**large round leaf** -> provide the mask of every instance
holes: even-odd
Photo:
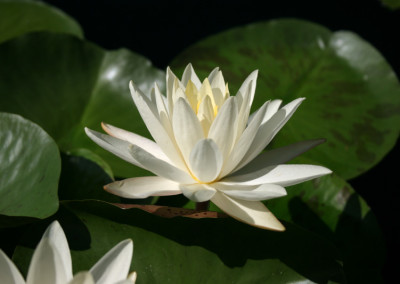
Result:
[[[375,48],[352,32],[332,32],[319,25],[304,21],[292,19],[282,19],[235,28],[207,38],[197,43],[183,52],[171,64],[178,72],[189,62],[193,63],[195,69],[201,77],[206,76],[216,65],[221,68],[229,84],[231,93],[235,94],[245,77],[253,70],[260,69],[253,110],[269,99],[281,99],[286,103],[298,97],[306,97],[307,99],[277,137],[273,146],[288,144],[297,141],[321,137],[326,138],[328,142],[306,156],[327,166],[346,179],[357,176],[375,165],[394,145],[398,136],[400,127],[400,86],[395,74],[383,57]]]
[[[25,119],[18,115],[5,113],[0,113],[0,227],[10,226],[14,226],[19,223],[27,221],[31,218],[45,218],[55,213],[58,207],[57,188],[61,165],[58,147],[53,140],[44,130],[34,123]]]
[[[46,31],[68,33],[82,38],[83,34],[79,24],[73,19],[58,9],[37,1],[20,1],[0,0],[0,43],[12,38],[29,32],[38,31]]]
[[[348,183],[335,174],[287,188],[289,194],[285,197],[267,201],[268,208],[280,219],[292,222],[321,236],[333,242],[340,251],[346,276],[349,283],[383,283],[382,270],[385,259],[385,248],[382,234],[376,219],[366,203],[352,188]]]
[[[62,209],[56,217],[66,231],[72,251],[74,271],[86,270],[109,249],[122,240],[128,238],[133,239],[135,248],[131,269],[138,272],[138,283],[287,283],[302,283],[306,278],[318,283],[325,283],[329,280],[344,282],[341,267],[336,260],[336,250],[327,242],[306,231],[288,223],[286,232],[280,233],[262,230],[241,223],[229,218],[209,219],[193,219],[182,217],[166,219],[135,209],[124,210],[104,202],[86,201],[65,203],[67,210]],[[22,271],[26,272],[30,257],[26,246],[33,248],[46,225],[43,223],[35,239],[34,229],[30,229],[29,236],[22,246],[18,247],[13,258]]]
[[[129,81],[133,80],[144,92],[148,93],[156,80],[160,87],[164,88],[164,72],[152,67],[149,61],[124,49],[107,52],[96,46],[68,35],[44,33],[36,33],[27,35],[8,41],[0,46],[0,110],[20,114],[39,124],[54,138],[63,152],[74,151],[78,148],[86,148],[91,150],[109,163],[116,176],[124,176],[143,175],[144,171],[125,162],[99,147],[87,137],[83,130],[85,126],[100,131],[100,123],[104,121],[143,135],[149,135],[131,98],[128,86]]]

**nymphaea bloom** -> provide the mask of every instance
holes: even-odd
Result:
[[[108,252],[88,271],[80,272],[73,277],[71,257],[69,247],[64,232],[58,222],[54,221],[47,229],[35,250],[31,260],[26,280],[25,281],[13,262],[0,249],[0,276],[2,284],[95,284],[134,284],[136,279],[135,271],[128,276],[133,250],[133,242],[129,239],[123,241],[118,244]]]
[[[281,100],[266,101],[257,111],[250,115],[250,110],[254,96],[258,71],[252,72],[243,83],[235,96],[231,96],[221,71],[217,68],[201,83],[190,63],[184,71],[182,80],[178,79],[168,67],[166,76],[167,96],[163,96],[156,84],[149,95],[145,95],[130,81],[130,89],[135,104],[154,141],[116,127],[103,123],[102,127],[110,136],[85,128],[87,135],[100,146],[127,161],[151,172],[157,176],[136,177],[114,182],[105,186],[107,191],[125,198],[141,198],[181,194],[196,202],[204,202],[210,200],[226,213],[236,219],[257,227],[280,231],[285,230],[283,226],[261,201],[286,195],[285,186],[289,186],[331,173],[326,167],[312,165],[285,165],[284,163],[322,142],[319,140],[305,141],[281,148],[261,153],[268,144],[293,114],[304,98],[299,98],[280,108]]]

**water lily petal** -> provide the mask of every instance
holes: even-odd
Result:
[[[223,177],[230,173],[237,165],[241,161],[251,145],[260,125],[265,114],[266,109],[268,105],[267,101],[260,109],[255,117],[242,134],[239,139],[235,144],[230,154],[227,158],[222,171],[220,177]]]
[[[276,165],[283,164],[289,161],[303,153],[319,145],[325,141],[325,139],[313,139],[299,142],[275,149],[270,150],[263,153],[259,155],[244,167],[238,171],[235,172],[231,175],[241,175],[261,170],[271,166]]]
[[[106,123],[102,123],[101,125],[105,132],[112,136],[126,141],[132,144],[138,145],[138,146],[151,153],[158,158],[167,162],[172,163],[162,150],[158,144],[151,140],[142,136],[136,134],[116,127]]]
[[[64,284],[72,279],[72,275],[67,275],[66,272],[63,261],[57,249],[52,241],[48,238],[42,238],[39,244],[35,250],[31,260],[27,276],[26,284],[35,284],[39,283],[44,284]],[[44,274],[47,277],[43,277]]]
[[[108,184],[104,186],[104,189],[111,193],[121,197],[137,199],[146,198],[150,196],[165,196],[172,195],[181,194],[178,183],[172,181],[161,177],[155,176],[148,176],[144,177],[138,177],[126,179]]]
[[[285,188],[279,185],[273,184],[265,184],[254,186],[236,186],[214,183],[213,186],[218,190],[233,198],[238,199],[250,201],[258,201],[267,200],[287,195]]]
[[[235,169],[235,171],[243,167],[252,160],[265,148],[278,132],[290,118],[301,103],[305,98],[299,98],[286,105],[278,111],[269,119],[265,122],[261,124],[252,144],[242,160]]]
[[[223,156],[225,161],[229,153],[232,148],[236,132],[236,127],[235,127],[237,112],[236,97],[230,97],[222,106],[217,115],[209,130],[208,138],[213,139],[218,146]]]
[[[245,80],[242,84],[236,96],[239,96],[243,98],[247,91],[248,93],[249,91],[250,98],[249,103],[251,106],[254,98],[254,96],[256,83],[258,75],[258,70],[254,70]],[[252,81],[254,82],[253,86],[249,89],[249,85]]]
[[[279,221],[265,206],[262,202],[257,201],[253,201],[241,200],[231,197],[230,197],[223,193],[217,191],[211,200],[211,201],[227,214],[236,219],[240,221],[256,227],[278,231],[284,231],[285,229],[283,225]]]
[[[90,269],[90,273],[92,274],[96,284],[103,284],[114,283],[120,281],[125,280],[128,274],[132,257],[133,251],[133,244],[132,240],[128,239],[121,242],[109,251]]]
[[[262,123],[264,123],[270,119],[279,109],[280,106],[282,102],[282,100],[271,100],[269,104],[266,112]]]
[[[158,110],[153,111],[152,109],[154,106],[150,100],[138,90],[132,82],[130,82],[130,86],[132,97],[142,118],[146,125],[150,133],[156,142],[161,148],[171,161],[179,168],[184,169],[185,165],[183,161],[177,146],[174,139],[173,134],[168,132],[168,130],[163,125],[158,116]]]
[[[159,159],[143,149],[138,146],[134,145],[130,145],[129,151],[133,158],[139,162],[142,166],[144,168],[152,172],[157,175],[165,178],[171,180],[181,183],[191,183],[194,181],[187,172],[183,171],[176,167],[164,161]]]
[[[186,67],[183,73],[181,83],[186,87],[188,83],[189,80],[192,81],[197,88],[198,89],[200,89],[201,85],[202,85],[200,80],[196,74],[191,63],[189,63]]]
[[[190,167],[193,173],[198,180],[202,182],[210,182],[217,178],[221,170],[223,162],[223,158],[221,153],[218,148],[217,144],[211,139],[201,139],[194,147],[190,154]]]
[[[237,141],[242,134],[247,125],[250,124],[249,117],[251,107],[250,100],[251,99],[250,95],[250,91],[249,91],[244,94],[240,104],[238,102],[239,109],[237,117],[237,129],[235,141]],[[250,89],[254,83],[256,82],[252,81],[248,84],[248,88]]]
[[[82,271],[75,275],[74,278],[67,284],[95,284],[93,277],[91,273],[87,271]]]
[[[283,186],[288,186],[293,185],[312,179],[325,175],[332,173],[332,171],[324,167],[315,165],[290,164],[288,165],[280,165],[272,166],[256,171],[241,175],[232,175],[220,181],[224,183],[229,184],[254,185],[267,183],[272,184],[277,184]]]
[[[137,166],[142,167],[139,162],[134,159],[129,152],[130,143],[124,140],[100,133],[91,129],[85,128],[85,131],[88,137],[90,138],[97,144],[106,150],[112,153],[122,159]]]
[[[189,199],[195,202],[204,202],[209,200],[217,193],[216,189],[206,184],[192,184],[188,185],[180,185],[181,192]]]
[[[2,250],[0,248],[0,272],[2,283],[19,284],[25,284],[25,282],[22,276],[14,264]]]
[[[185,99],[180,98],[176,103],[174,109],[172,120],[174,134],[176,138],[176,141],[187,164],[189,160],[190,153],[194,146],[200,139],[204,138],[204,135],[202,127],[197,117],[188,103]]]
[[[66,274],[68,279],[72,278],[73,273],[72,272],[72,263],[69,245],[64,232],[58,221],[53,221],[47,229],[41,238],[48,238],[52,243],[53,247],[57,250],[61,260],[63,264],[62,266],[65,270],[65,274]]]

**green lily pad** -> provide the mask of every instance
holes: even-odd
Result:
[[[36,31],[47,31],[72,34],[83,39],[83,33],[80,26],[75,20],[58,9],[37,1],[20,1],[0,0],[0,43],[23,34]]]
[[[373,47],[354,33],[344,31],[332,32],[317,24],[295,19],[284,19],[259,23],[232,29],[212,36],[198,42],[177,56],[171,64],[172,68],[179,74],[190,61],[202,79],[216,66],[219,66],[229,84],[231,93],[235,94],[243,81],[252,70],[259,69],[255,99],[253,105],[253,111],[268,99],[282,99],[285,104],[298,97],[307,98],[284,128],[280,132],[273,142],[274,147],[304,140],[323,137],[327,142],[305,156],[326,166],[347,180],[366,171],[379,162],[386,153],[394,146],[400,132],[400,86],[395,74],[382,55]]]
[[[384,283],[381,275],[385,259],[385,247],[381,231],[375,217],[366,203],[352,188],[348,183],[336,175],[331,175],[287,188],[288,196],[266,202],[269,209],[280,219],[292,222],[325,238],[335,244],[341,254],[344,269],[348,283]]]
[[[56,217],[65,230],[72,250],[73,265],[74,271],[86,270],[109,249],[123,239],[132,238],[135,246],[131,269],[138,272],[138,283],[287,283],[302,283],[307,279],[319,283],[325,283],[329,281],[344,282],[341,265],[336,261],[336,250],[331,244],[308,232],[289,223],[285,224],[288,230],[283,233],[272,232],[251,227],[229,218],[195,219],[180,217],[166,219],[150,214],[139,209],[122,209],[103,202],[87,201],[64,203],[66,209],[62,208]],[[32,251],[48,222],[40,226],[29,230],[29,237],[16,250],[13,258],[22,271],[26,272]],[[232,232],[228,237],[225,232]]]
[[[62,162],[62,170],[59,185],[59,200],[81,200],[88,199],[101,200],[109,202],[121,202],[120,198],[107,192],[103,188],[104,185],[112,182],[113,180],[97,163],[79,156],[65,154],[61,154]]]
[[[0,227],[16,226],[21,223],[29,222],[37,218],[43,219],[55,213],[58,208],[58,200],[57,193],[61,164],[58,147],[53,140],[44,130],[34,123],[18,115],[6,113],[0,113]]]
[[[90,43],[69,35],[44,33],[35,33],[22,36],[0,45],[0,76],[2,80],[0,87],[0,111],[17,113],[37,123],[53,137],[63,152],[73,152],[79,149],[85,148],[96,154],[108,163],[116,176],[124,177],[138,175],[144,175],[145,171],[131,165],[99,147],[87,137],[84,131],[85,126],[102,132],[99,124],[103,121],[128,130],[147,136],[148,132],[132,100],[128,86],[131,79],[145,92],[149,92],[155,80],[161,88],[165,88],[164,72],[154,68],[148,60],[127,50],[106,51]]]
[[[396,10],[400,8],[400,0],[381,0],[382,4],[392,10]]]

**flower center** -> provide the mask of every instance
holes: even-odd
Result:
[[[185,94],[188,101],[191,107],[197,116],[202,126],[205,136],[207,136],[211,125],[213,121],[217,115],[220,107],[226,100],[230,96],[226,85],[223,91],[220,87],[212,88],[209,82],[208,78],[206,78],[198,90],[193,82],[189,80],[185,90]]]

